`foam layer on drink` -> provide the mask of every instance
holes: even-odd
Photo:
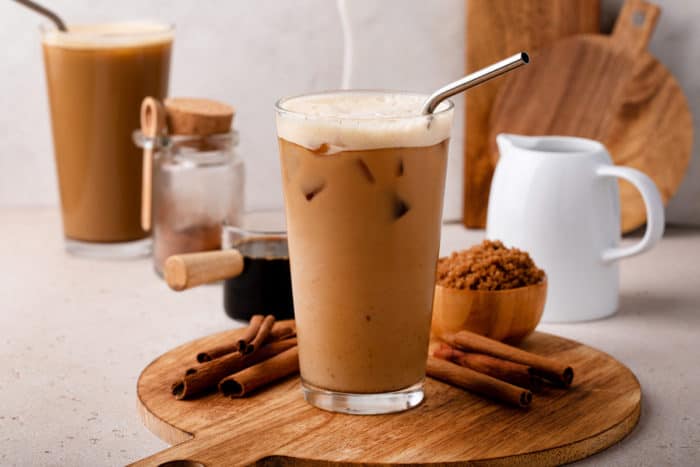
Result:
[[[332,153],[342,151],[405,147],[425,147],[437,144],[449,138],[454,111],[450,103],[443,101],[432,116],[421,115],[420,111],[427,96],[420,94],[362,91],[340,91],[336,92],[302,96],[285,99],[278,104],[277,121],[278,137],[319,153]]]
[[[80,49],[91,48],[134,47],[140,47],[171,42],[174,38],[172,27],[164,24],[152,22],[119,22],[117,23],[82,24],[69,25],[66,32],[52,29],[44,32],[43,41],[46,45]]]

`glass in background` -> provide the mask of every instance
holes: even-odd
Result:
[[[149,232],[143,230],[140,223],[142,154],[131,142],[132,129],[139,127],[139,113],[141,102],[146,95],[161,99],[167,96],[171,53],[174,34],[172,26],[154,23],[132,22],[79,25],[70,25],[66,33],[50,27],[42,29],[42,45],[51,113],[51,120],[65,239],[68,251],[78,255],[102,257],[126,257],[147,255],[150,251]]]

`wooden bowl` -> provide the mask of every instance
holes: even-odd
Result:
[[[507,290],[491,291],[448,288],[436,284],[435,288],[431,334],[437,337],[462,330],[468,330],[498,340],[518,341],[530,334],[537,326],[543,313],[547,292],[547,283],[546,278],[542,282],[534,285]]]

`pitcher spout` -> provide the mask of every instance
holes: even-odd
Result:
[[[497,135],[496,140],[500,155],[507,154],[509,150],[514,149],[542,153],[567,153],[588,154],[605,152],[604,146],[600,143],[594,140],[583,138],[567,136],[530,136],[502,133]]]
[[[531,140],[538,140],[540,137],[535,137],[503,133],[499,133],[496,138],[497,145],[501,154],[507,153],[507,150],[511,148],[530,149],[534,146],[536,146],[536,141]]]

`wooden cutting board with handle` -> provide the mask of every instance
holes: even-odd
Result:
[[[466,72],[470,73],[520,51],[527,51],[533,60],[537,62],[537,51],[559,39],[575,34],[599,32],[600,0],[466,0]],[[465,226],[472,228],[481,228],[485,226],[489,189],[494,167],[494,163],[491,157],[488,136],[490,110],[503,79],[496,79],[470,90],[465,96],[466,113],[464,150],[463,219]],[[521,73],[525,68],[513,73]]]
[[[229,399],[215,393],[190,401],[175,400],[170,391],[171,382],[190,366],[197,352],[236,338],[235,330],[206,337],[173,349],[155,360],[142,372],[137,386],[139,412],[146,426],[157,435],[174,446],[132,465],[136,466],[169,467],[205,467],[248,465],[274,465],[437,464],[457,463],[484,466],[541,466],[558,465],[587,457],[617,442],[634,428],[640,415],[641,388],[630,370],[607,354],[573,341],[536,331],[520,345],[527,350],[567,361],[575,370],[574,386],[567,390],[549,387],[535,396],[529,410],[506,407],[429,378],[426,382],[426,398],[419,407],[398,414],[363,416],[330,413],[312,407],[303,400],[297,376],[242,399]]]
[[[641,0],[628,0],[624,4],[611,35],[579,35],[564,39],[541,51],[528,67],[506,78],[498,93],[491,112],[489,139],[492,159],[497,160],[496,134],[511,133],[530,135],[568,135],[595,139],[605,144],[615,163],[639,169],[654,180],[665,203],[676,192],[684,176],[691,155],[693,135],[692,118],[687,101],[678,83],[668,70],[646,51],[660,13],[659,7]],[[622,232],[628,232],[645,224],[645,210],[642,198],[632,185],[620,181]]]

